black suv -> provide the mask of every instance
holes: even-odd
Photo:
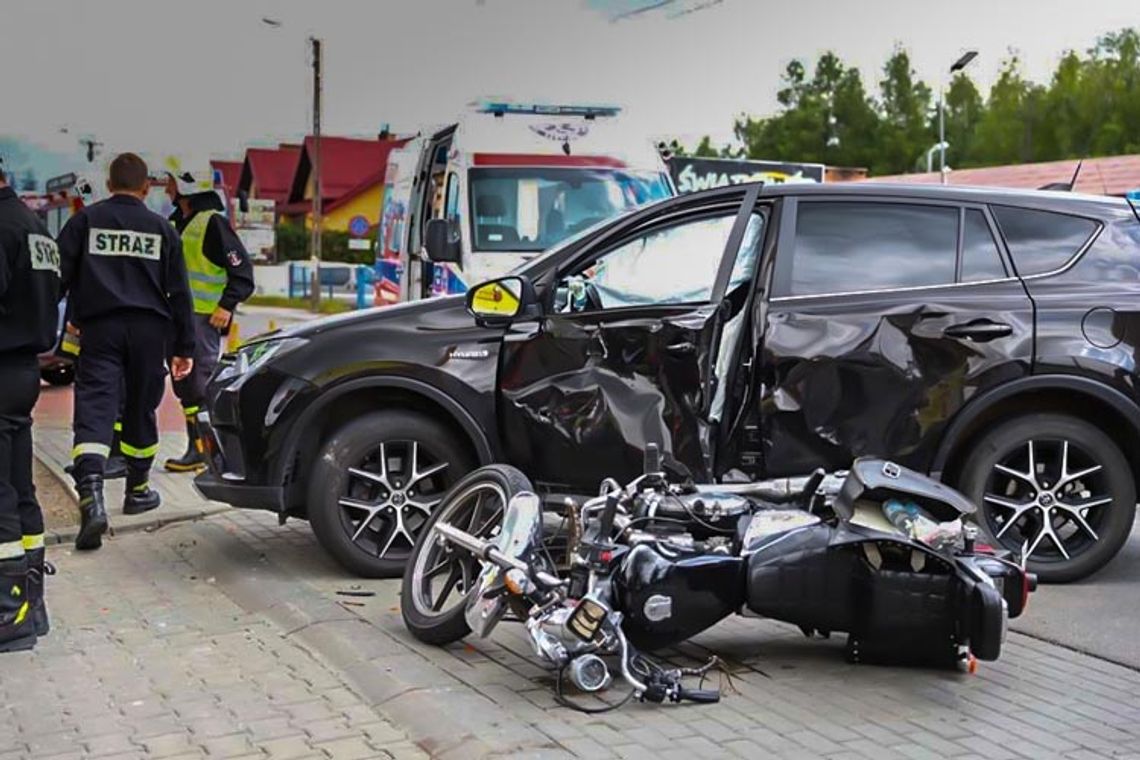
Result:
[[[509,461],[553,494],[594,492],[606,475],[624,481],[640,470],[647,443],[660,443],[670,469],[707,483],[787,476],[847,467],[857,455],[885,456],[953,483],[980,505],[979,522],[994,542],[1030,553],[1030,568],[1049,581],[1073,580],[1100,568],[1119,550],[1133,524],[1140,445],[1140,392],[1136,365],[1140,328],[1140,224],[1126,201],[1065,194],[861,184],[741,186],[677,197],[615,218],[556,246],[506,278],[455,297],[356,313],[263,335],[224,359],[209,389],[211,470],[196,481],[210,499],[309,519],[322,545],[346,567],[365,576],[398,574],[419,527],[451,483],[479,463]]]

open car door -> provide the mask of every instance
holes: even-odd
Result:
[[[593,489],[606,477],[630,478],[640,472],[647,443],[659,443],[666,465],[699,480],[710,480],[724,399],[721,376],[730,378],[731,351],[721,351],[721,341],[751,299],[753,276],[765,230],[765,212],[756,206],[759,184],[662,204],[618,222],[553,273],[544,301],[545,313],[537,322],[515,324],[507,333],[501,354],[499,420],[509,459],[537,480],[551,486]]]

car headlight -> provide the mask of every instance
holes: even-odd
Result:
[[[225,357],[216,377],[220,381],[241,377],[253,373],[275,357],[293,350],[306,342],[304,338],[292,337],[275,337],[246,344],[229,356]]]

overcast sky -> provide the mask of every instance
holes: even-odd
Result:
[[[471,99],[490,94],[548,101],[598,101],[626,106],[631,134],[681,137],[693,143],[705,132],[727,141],[735,114],[772,112],[781,70],[792,57],[811,58],[829,48],[862,71],[869,90],[875,86],[882,65],[896,43],[908,47],[919,74],[932,85],[962,50],[973,47],[982,53],[969,72],[986,88],[1010,49],[1018,50],[1032,79],[1045,80],[1064,49],[1086,50],[1100,33],[1140,23],[1135,0],[952,0],[728,0],[673,19],[664,11],[613,21],[601,7],[627,7],[638,0],[197,0],[0,0],[0,134],[23,136],[57,150],[74,151],[78,134],[93,134],[113,148],[240,156],[245,145],[301,135],[308,124],[311,98],[306,37],[316,33],[326,44],[325,131],[338,134],[374,134],[384,122],[401,132],[449,120]],[[262,16],[281,22],[276,29],[263,23]]]

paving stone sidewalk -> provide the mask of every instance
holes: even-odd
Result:
[[[60,574],[48,580],[54,631],[31,653],[0,655],[0,727],[5,738],[0,758],[198,758],[202,757],[321,758],[412,758],[425,756],[348,685],[342,675],[261,616],[239,608],[218,589],[213,581],[180,559],[179,552],[197,539],[189,531],[174,526],[151,535],[134,534],[111,539],[99,553],[79,554],[57,546],[48,551]]]
[[[576,714],[553,702],[550,674],[538,665],[519,625],[501,624],[490,641],[469,640],[446,648],[428,647],[410,639],[399,616],[399,582],[352,579],[325,556],[302,521],[278,527],[272,515],[233,510],[193,526],[204,538],[184,552],[193,565],[219,568],[218,585],[245,607],[257,607],[281,624],[302,627],[296,637],[337,665],[369,700],[402,726],[424,748],[441,757],[507,756],[692,758],[721,757],[945,758],[1140,757],[1140,673],[1023,635],[1010,634],[1002,661],[983,664],[978,675],[845,664],[841,639],[808,641],[791,626],[756,619],[732,618],[667,656],[675,662],[697,664],[715,652],[734,674],[719,705],[658,706],[631,704],[616,712],[594,716]],[[341,590],[372,591],[376,596],[348,598],[356,604],[344,605]]]

